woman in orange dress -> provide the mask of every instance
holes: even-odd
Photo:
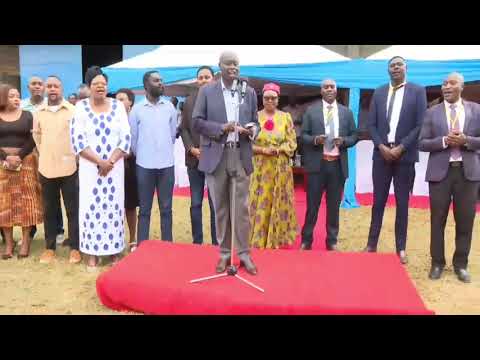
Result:
[[[0,224],[6,240],[6,247],[1,259],[6,260],[12,258],[15,246],[13,238],[13,226],[22,226],[22,244],[18,254],[19,259],[29,257],[31,239],[30,232],[32,227],[43,222],[43,214],[41,198],[41,190],[38,177],[38,158],[32,152],[35,147],[35,143],[32,136],[33,120],[32,114],[28,111],[23,111],[20,107],[20,96],[18,90],[8,85],[0,85]]]
[[[258,113],[259,124],[261,129],[256,139],[253,147],[254,155],[253,163],[254,169],[251,179],[249,199],[249,208],[251,225],[250,246],[263,249],[275,249],[294,243],[297,232],[297,222],[294,204],[294,196],[293,175],[291,165],[291,159],[297,147],[296,136],[292,119],[290,114],[277,109],[281,89],[278,85],[270,83],[265,85],[263,89],[263,101],[264,109]]]

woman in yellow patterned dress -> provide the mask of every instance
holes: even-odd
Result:
[[[265,85],[263,89],[263,101],[264,109],[258,113],[260,131],[253,147],[254,155],[253,163],[254,169],[251,179],[249,198],[249,209],[251,226],[250,243],[252,247],[264,249],[277,249],[283,246],[292,244],[295,240],[297,232],[297,223],[294,202],[294,195],[293,176],[290,161],[297,147],[296,136],[291,114],[277,110],[280,89],[278,85],[270,83]]]

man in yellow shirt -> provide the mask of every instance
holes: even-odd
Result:
[[[40,263],[50,263],[55,259],[56,241],[56,230],[58,226],[57,209],[61,191],[67,213],[70,244],[71,249],[69,263],[78,263],[82,260],[79,251],[79,227],[78,210],[79,206],[78,175],[76,157],[73,151],[70,140],[70,123],[74,114],[74,106],[67,101],[63,99],[63,87],[60,79],[55,76],[49,76],[46,81],[47,103],[40,107],[34,115],[34,128],[33,135],[39,154],[39,174],[42,190],[44,213],[44,222],[46,245],[46,250],[40,258]]]

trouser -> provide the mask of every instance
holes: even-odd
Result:
[[[203,241],[202,206],[204,197],[205,177],[204,173],[196,168],[188,168],[187,170],[189,178],[191,198],[191,205],[190,209],[193,243],[202,245]],[[213,203],[211,198],[210,191],[208,191],[208,198],[210,210],[210,223],[212,242],[213,245],[219,245],[216,238],[215,217],[215,213]]]
[[[56,250],[56,237],[58,233],[59,224],[58,211],[58,205],[60,202],[60,192],[61,192],[66,210],[68,222],[69,238],[69,244],[72,249],[79,250],[79,227],[78,223],[79,201],[79,189],[78,172],[69,176],[56,178],[49,178],[39,175],[42,191],[44,211],[44,223],[46,246],[47,250]]]
[[[373,184],[373,195],[374,199],[373,203],[370,228],[368,240],[368,246],[373,249],[377,248],[378,241],[382,226],[385,207],[388,199],[390,186],[393,178],[394,190],[396,205],[395,232],[395,240],[397,253],[406,249],[407,232],[408,222],[408,208],[409,198],[415,174],[415,163],[386,162],[384,159],[375,159],[373,162],[372,172]]]
[[[445,258],[445,245],[444,232],[450,206],[453,199],[453,213],[455,221],[455,252],[453,258],[453,266],[457,269],[466,269],[471,245],[473,225],[476,213],[476,208],[477,196],[480,182],[470,181],[465,178],[462,166],[455,167],[450,166],[446,178],[439,182],[429,182],[431,224],[431,238],[430,249],[432,261],[432,265],[444,267],[446,263]]]
[[[149,235],[151,211],[154,194],[156,189],[160,213],[161,233],[161,239],[167,241],[173,241],[172,226],[172,202],[175,179],[174,174],[174,166],[162,169],[147,169],[137,165],[136,171],[140,209],[138,217],[137,244],[139,244],[144,240],[149,239]]]
[[[211,174],[206,174],[208,187],[212,198],[215,210],[216,228],[217,239],[220,247],[220,256],[226,260],[230,257],[232,245],[232,216],[235,217],[235,246],[240,259],[248,257],[250,252],[248,243],[250,230],[250,224],[248,208],[248,199],[250,178],[246,173],[244,169],[240,158],[239,149],[225,148],[220,162],[215,171]],[[232,215],[231,211],[233,200],[233,193],[234,179],[236,179],[235,204],[235,208]]]
[[[313,233],[318,217],[318,213],[323,193],[326,192],[327,211],[326,228],[326,242],[327,246],[336,245],[339,231],[339,211],[345,180],[344,176],[342,172],[340,160],[332,161],[326,161],[322,159],[321,172],[311,173],[308,174],[307,190],[307,209],[304,226],[302,230],[302,243],[311,246],[313,241]]]

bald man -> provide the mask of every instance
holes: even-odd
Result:
[[[233,82],[239,75],[239,58],[235,53],[225,52],[220,55],[219,65],[221,72],[220,80],[203,86],[199,91],[192,116],[193,127],[200,135],[200,154],[198,169],[206,174],[208,187],[213,201],[216,217],[217,240],[220,246],[220,259],[216,268],[217,273],[224,272],[230,260],[232,241],[231,221],[235,217],[235,244],[240,261],[240,265],[245,267],[248,272],[253,275],[257,274],[257,269],[250,256],[248,240],[250,225],[248,210],[249,177],[253,170],[252,158],[253,156],[252,143],[258,131],[257,97],[253,88],[247,86],[243,104],[238,108],[241,97],[239,89],[233,87]],[[236,178],[236,189],[235,210],[231,213],[232,178]],[[235,132],[236,120],[238,120],[238,138]]]
[[[313,231],[316,224],[322,196],[326,193],[327,206],[326,227],[326,248],[330,251],[337,251],[337,245],[339,229],[339,209],[345,182],[348,177],[348,158],[347,149],[357,143],[357,131],[352,111],[336,101],[337,93],[336,81],[327,78],[321,85],[322,101],[310,106],[303,116],[302,131],[305,170],[308,174],[307,189],[307,209],[304,226],[302,230],[301,250],[311,250],[313,239]]]
[[[428,277],[433,280],[439,279],[446,264],[444,251],[445,245],[444,232],[450,206],[453,200],[453,210],[455,222],[455,252],[453,258],[454,271],[460,281],[467,283],[471,281],[467,268],[472,236],[473,225],[476,213],[476,204],[480,181],[480,159],[478,155],[480,148],[480,108],[478,104],[463,100],[461,96],[464,86],[464,77],[458,73],[452,73],[444,81],[442,86],[443,102],[427,110],[419,138],[419,150],[430,153],[427,168],[425,180],[429,182],[429,186],[431,221],[431,240],[430,244],[431,260],[431,269]]]

